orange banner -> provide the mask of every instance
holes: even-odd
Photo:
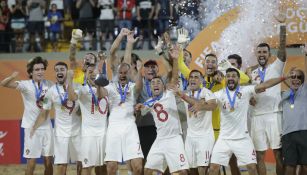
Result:
[[[238,19],[240,8],[238,7],[231,10],[226,13],[218,18],[199,33],[189,45],[187,48],[192,54],[192,68],[201,70],[202,71],[205,55],[211,53],[218,48],[218,42],[221,38],[221,34],[233,23]],[[293,0],[283,0],[287,5],[286,17],[287,17],[286,23],[287,33],[287,45],[302,44],[307,41],[307,7],[298,6]],[[272,48],[276,48],[279,43],[279,25],[276,25],[275,31],[267,32],[269,37],[266,39]],[[219,55],[219,53],[216,54]]]

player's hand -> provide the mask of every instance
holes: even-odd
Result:
[[[107,53],[104,51],[100,51],[99,50],[98,55],[99,60],[103,61],[101,60],[106,60],[107,58]]]
[[[222,59],[220,62],[219,64],[218,62],[218,70],[219,70],[223,72],[227,70],[227,69],[232,67],[231,63],[226,59]]]
[[[163,43],[164,43],[162,39],[158,36],[158,41],[156,47],[155,45],[155,49],[158,54],[162,52],[163,50],[162,51]]]
[[[167,84],[166,85],[166,89],[173,91],[174,93],[178,93],[179,91],[177,84],[173,84],[169,83]]]
[[[81,40],[83,36],[83,31],[80,29],[74,29],[72,30],[71,39],[70,43],[74,44],[78,44],[76,43]]]
[[[184,28],[181,28],[177,30],[178,34],[178,36],[177,43],[180,44],[184,44],[188,42],[189,41],[190,41],[189,35],[188,31]]]
[[[127,36],[131,31],[127,28],[122,28],[119,35],[123,36]]]
[[[307,43],[306,43],[302,46],[301,47],[303,54],[307,55]]]
[[[135,111],[141,111],[141,108],[142,110],[145,106],[141,103],[139,103],[135,105]]]
[[[257,103],[256,99],[254,98],[256,97],[251,97],[251,98],[249,102],[249,103],[251,106],[255,106]]]
[[[189,111],[195,113],[199,112],[201,109],[203,105],[201,102],[197,102],[189,108]],[[195,116],[197,116],[196,114]]]
[[[285,23],[286,19],[286,9],[287,11],[286,6],[285,4],[282,4],[280,7],[278,15],[276,15],[274,16],[276,20],[280,23]]]
[[[127,42],[130,43],[134,44],[135,43],[138,41],[139,37],[134,38],[134,32],[132,31],[130,31],[127,36]]]

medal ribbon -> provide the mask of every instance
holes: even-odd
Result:
[[[204,80],[203,82],[203,86],[210,90],[212,89],[215,84],[214,82],[208,82]]]
[[[118,89],[120,94],[121,100],[120,104],[121,103],[124,103],[126,99],[127,93],[129,86],[129,82],[128,82],[124,90],[124,93],[122,87],[120,83],[117,84],[119,84],[119,88]]]
[[[41,92],[42,94],[42,89],[44,81],[43,79],[43,84],[42,82],[39,86],[39,90],[36,86],[34,80],[32,80],[32,82],[35,88],[35,92],[36,100],[39,101],[40,100]]]
[[[102,66],[102,73],[103,75],[107,75],[107,69],[105,61]]]
[[[158,97],[155,97],[150,100],[145,102],[144,105],[150,107],[152,107],[155,102],[160,100],[162,98],[163,94],[162,92]]]
[[[295,93],[293,89],[290,89],[290,99],[289,100],[291,105],[294,105],[295,97]]]
[[[201,91],[201,89],[199,89],[197,95],[196,99],[199,100]],[[194,98],[194,94],[193,96],[191,91],[190,90],[189,95],[190,99],[191,97]],[[188,108],[191,108],[193,106],[190,104],[188,104]]]
[[[88,85],[90,92],[92,96],[92,103],[93,101],[95,105],[98,106],[98,102],[97,98],[94,93],[91,85],[88,83]]]
[[[184,77],[182,73],[180,75],[181,81],[182,79],[183,90],[186,90],[188,86],[188,82]]]
[[[229,102],[232,109],[234,109],[235,102],[236,100],[236,96],[240,88],[240,86],[237,86],[237,87],[234,94],[232,98],[231,99],[228,87],[226,87],[226,91]]]
[[[260,70],[260,68],[258,68],[258,75],[260,76],[261,82],[264,82],[264,80],[266,72],[266,68],[263,68],[263,71]]]
[[[68,94],[66,90],[65,85],[63,85],[64,92],[64,96],[63,99],[59,89],[58,84],[56,84],[57,93],[59,94],[60,100],[62,105],[64,106],[68,98]]]
[[[145,86],[147,93],[148,96],[151,97],[152,97],[152,92],[150,88],[150,85],[149,80],[145,79],[145,85],[147,86]]]

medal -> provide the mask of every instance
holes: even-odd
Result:
[[[125,103],[126,98],[129,86],[129,82],[128,82],[125,87],[124,92],[120,83],[117,84],[119,84],[119,88],[118,89],[121,99],[119,105],[120,106],[122,106],[123,103]]]
[[[56,85],[57,92],[59,96],[61,104],[62,105],[61,108],[64,112],[65,108],[65,104],[67,103],[68,96],[68,92],[67,94],[66,89],[64,85],[63,84],[64,93],[64,97],[62,97],[62,96],[59,89],[58,82]]]
[[[99,106],[95,105],[95,110],[98,111],[99,111]]]
[[[294,104],[291,104],[290,107],[292,109],[294,109]]]
[[[230,112],[234,112],[235,109],[232,107],[231,109],[230,107]]]
[[[42,108],[42,105],[40,103],[42,99],[41,100],[41,95],[42,91],[43,83],[40,84],[38,81],[38,89],[36,86],[34,80],[32,80],[32,82],[34,86],[35,90],[36,104],[38,108]],[[44,83],[44,80],[43,81]]]
[[[227,86],[226,88],[226,92],[228,100],[230,104],[230,108],[231,106],[230,111],[231,112],[232,112],[236,109],[234,108],[237,95],[235,95],[239,92],[240,86],[237,86],[237,87],[232,98],[230,96],[229,90]]]

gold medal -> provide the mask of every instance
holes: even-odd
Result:
[[[65,106],[61,105],[61,110],[64,111],[65,110]]]
[[[294,104],[291,104],[290,107],[292,109],[294,109]]]
[[[99,106],[97,105],[95,105],[95,110],[98,111],[99,110]]]
[[[230,112],[234,112],[235,109],[232,107],[230,110]]]

